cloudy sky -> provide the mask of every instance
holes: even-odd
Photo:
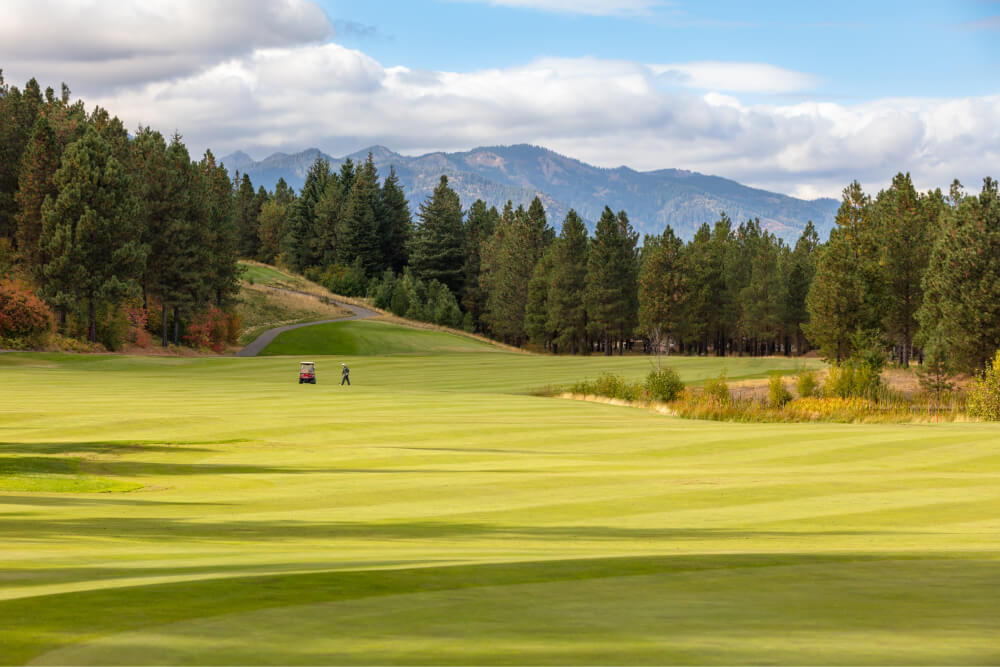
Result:
[[[690,169],[797,196],[836,196],[854,178],[874,193],[898,171],[911,171],[919,188],[946,187],[954,177],[976,190],[985,175],[1000,177],[1000,2],[992,0],[789,2],[701,2],[682,0],[4,0],[0,9],[0,65],[8,84],[20,86],[31,76],[56,89],[63,80],[90,108],[99,103],[134,128],[141,123],[168,133],[179,130],[194,155],[209,147],[220,156],[241,148],[259,159],[275,151],[293,152],[315,146],[337,157],[378,143],[405,154],[462,150],[481,145],[535,143],[596,165]]]

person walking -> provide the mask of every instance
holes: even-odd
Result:
[[[342,363],[342,378],[341,387],[346,383],[349,387],[351,384],[349,374],[349,369],[346,364]]]

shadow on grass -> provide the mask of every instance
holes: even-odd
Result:
[[[914,531],[861,530],[827,531],[751,531],[686,528],[638,529],[607,526],[512,526],[472,523],[424,522],[371,523],[349,522],[261,521],[204,521],[155,517],[94,517],[96,518],[29,520],[0,518],[0,532],[10,540],[28,539],[33,541],[115,537],[143,541],[179,540],[190,542],[247,542],[339,540],[407,541],[448,539],[477,540],[488,539],[538,541],[622,541],[641,540],[649,544],[660,541],[665,548],[672,542],[698,540],[736,540],[740,542],[785,538],[806,539],[828,536],[869,536],[890,539],[894,536],[915,534]]]
[[[784,633],[824,631],[849,634],[863,632],[973,631],[988,636],[996,629],[1000,602],[988,592],[1000,574],[1000,564],[993,560],[948,558],[939,554],[810,554],[764,553],[601,558],[242,577],[99,590],[34,597],[0,602],[0,621],[6,630],[0,645],[0,663],[24,663],[46,652],[96,636],[193,619],[265,609],[378,597],[531,584],[561,584],[553,593],[570,590],[580,581],[640,576],[657,576],[655,592],[647,586],[629,587],[627,595],[643,595],[642,599],[670,605],[672,586],[693,586],[709,600],[721,599],[736,607],[741,595],[751,592],[768,610],[744,609],[735,620],[758,632]],[[614,628],[614,610],[604,609],[605,624]],[[742,577],[720,587],[720,578],[732,574]],[[288,656],[296,655],[294,644],[280,648]],[[545,601],[524,600],[525,611]],[[393,627],[371,630],[391,637]],[[598,613],[610,600],[597,600]],[[491,598],[486,594],[476,605],[488,604]],[[758,578],[771,584],[753,585]],[[628,605],[628,597],[613,603]],[[939,586],[927,588],[929,578]]]
[[[129,440],[70,442],[0,442],[0,452],[7,454],[65,454],[72,453],[95,454],[116,454],[140,452],[166,452],[177,453],[180,447],[187,452],[210,452],[214,450],[199,446],[208,445],[233,444],[254,441],[249,439],[233,439],[216,441],[178,441],[174,442]]]
[[[123,460],[119,461],[97,460],[89,460],[61,457],[33,456],[0,456],[0,476],[8,475],[73,475],[85,473],[89,475],[141,477],[151,475],[179,476],[229,474],[296,474],[315,473],[317,470],[281,467],[238,464],[199,464],[161,463]]]

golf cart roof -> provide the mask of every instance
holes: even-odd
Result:
[[[302,361],[301,363],[300,361],[300,366],[313,366],[315,365],[314,362],[308,361]]]

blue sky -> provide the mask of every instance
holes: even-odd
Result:
[[[650,63],[699,61],[762,62],[816,76],[816,88],[779,99],[827,99],[846,103],[882,97],[955,97],[996,93],[1000,79],[1000,3],[971,0],[952,2],[722,2],[685,2],[649,3],[646,9],[599,15],[532,7],[457,0],[367,0],[363,2],[328,0],[320,3],[335,22],[338,42],[369,54],[384,65],[439,70],[466,71],[522,65],[542,56],[593,57]],[[614,2],[597,3],[613,9]]]
[[[9,84],[22,85],[30,76],[56,88],[62,80],[91,107],[98,103],[120,116],[130,129],[145,123],[167,134],[180,131],[194,155],[210,148],[219,156],[241,149],[257,158],[316,147],[338,157],[379,143],[404,154],[464,150],[483,145],[531,143],[604,167],[626,165],[641,170],[680,168],[727,177],[754,186],[802,197],[836,196],[855,178],[874,194],[899,171],[910,171],[919,189],[946,188],[954,178],[977,190],[984,176],[1000,177],[1000,2],[984,0],[949,2],[695,2],[651,0],[5,0],[0,29],[0,65]]]

